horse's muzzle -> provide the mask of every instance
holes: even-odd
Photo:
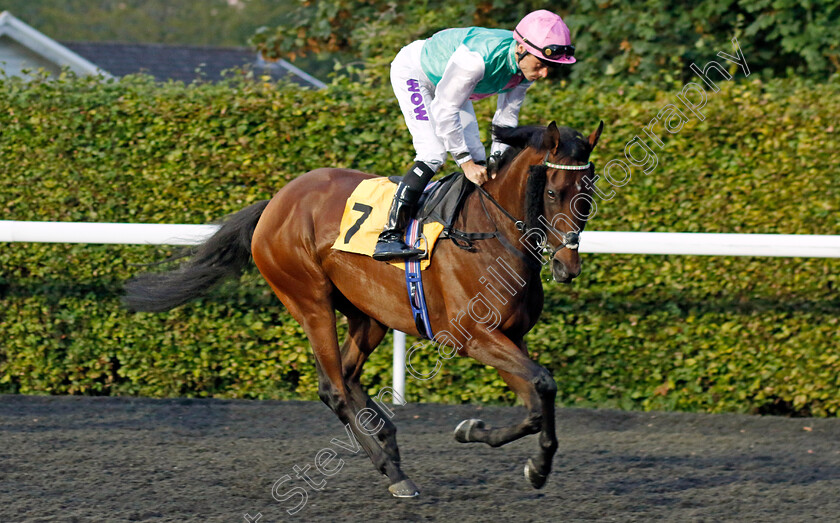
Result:
[[[580,274],[580,268],[575,272],[570,272],[564,263],[555,258],[552,259],[551,270],[553,279],[559,283],[569,283]]]

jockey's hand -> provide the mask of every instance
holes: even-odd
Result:
[[[476,164],[473,160],[466,161],[460,165],[466,177],[471,181],[477,185],[481,185],[488,180],[487,171],[486,167],[481,165]]]

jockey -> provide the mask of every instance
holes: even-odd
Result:
[[[492,121],[495,126],[517,126],[520,109],[529,86],[537,79],[546,77],[550,67],[575,63],[574,47],[571,43],[569,30],[559,15],[539,9],[525,16],[513,31],[473,27],[448,29],[438,32],[428,39],[416,41],[402,48],[391,64],[389,76],[416,150],[415,160],[397,189],[384,230],[379,237],[373,257],[382,261],[414,257],[424,252],[405,245],[403,238],[405,228],[426,185],[443,164],[449,151],[469,180],[479,185],[487,181],[486,153],[480,139],[478,125],[471,101],[498,94],[497,109]],[[493,141],[491,148],[491,161],[496,161],[508,146]]]

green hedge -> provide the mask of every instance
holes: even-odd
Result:
[[[144,77],[102,82],[65,76],[53,81],[0,80],[0,201],[3,219],[122,222],[207,223],[269,196],[293,177],[320,166],[345,166],[383,174],[401,173],[414,154],[391,92],[342,82],[318,93],[262,83],[157,85]],[[839,309],[837,260],[726,257],[584,255],[583,275],[570,287],[546,282],[546,311],[527,339],[536,358],[554,372],[562,404],[647,409],[837,414],[840,403],[840,356],[836,353]],[[172,252],[166,247],[43,244],[6,244],[0,247],[0,392],[316,399],[316,378],[307,340],[255,271],[222,286],[203,299],[165,314],[127,313],[119,304],[122,281]],[[840,194],[835,177],[840,154],[836,116],[840,110],[840,78],[819,85],[795,79],[760,82],[739,75],[710,97],[703,122],[690,121],[678,134],[667,137],[655,172],[637,175],[608,202],[600,202],[591,230],[679,231],[837,234]],[[623,155],[624,146],[683,86],[676,84],[669,90],[605,83],[573,90],[546,83],[535,87],[522,111],[522,123],[547,123],[547,116],[588,133],[603,119],[607,125],[595,156],[598,166]],[[407,383],[411,401],[510,402],[514,399],[495,372],[467,359],[452,359],[432,381]],[[365,382],[373,391],[391,382],[390,336],[367,364]],[[495,109],[493,101],[481,101],[476,110],[487,122]]]
[[[823,80],[840,71],[840,52],[835,29],[840,21],[840,3],[836,0],[705,0],[701,2],[674,0],[587,0],[551,4],[534,0],[507,1],[437,0],[404,3],[394,10],[389,2],[370,0],[323,0],[298,3],[293,14],[273,23],[280,26],[260,29],[250,41],[270,56],[289,59],[307,52],[339,53],[332,56],[357,64],[361,60],[369,67],[362,77],[388,80],[384,72],[400,47],[416,39],[427,38],[438,31],[452,27],[478,26],[511,29],[530,11],[547,8],[562,16],[570,29],[578,61],[574,66],[561,68],[576,82],[587,83],[613,74],[623,81],[659,82],[680,70],[684,81],[690,77],[689,63],[703,65],[720,51],[732,54],[731,39],[736,36],[752,72],[770,76],[795,74]]]
[[[565,18],[573,29],[582,61],[572,69],[576,78],[591,79],[603,74],[653,81],[675,69],[684,71],[684,79],[691,76],[687,65],[693,62],[701,67],[719,51],[732,54],[731,38],[737,37],[752,71],[773,75],[786,74],[808,75],[815,78],[825,78],[840,71],[840,50],[831,29],[840,21],[840,11],[837,0],[820,0],[805,2],[794,0],[708,0],[690,3],[672,0],[648,0],[644,2],[629,0],[584,0],[569,7],[569,16]]]

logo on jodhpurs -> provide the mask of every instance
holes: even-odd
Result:
[[[409,79],[407,82],[408,90],[413,93],[411,96],[411,101],[414,106],[415,120],[421,120],[428,121],[428,118],[422,96],[419,91],[419,84],[417,80]]]

